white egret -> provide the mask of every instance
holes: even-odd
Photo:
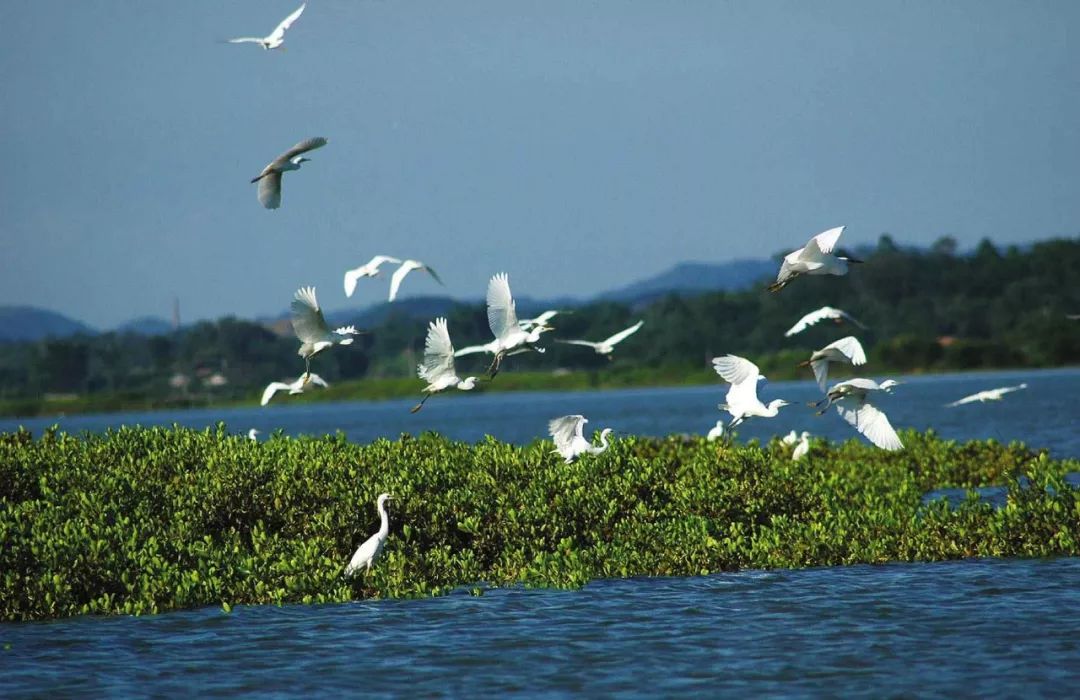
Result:
[[[792,430],[781,439],[781,443],[787,446],[791,446],[796,444],[799,440],[799,434],[794,430]]]
[[[732,417],[728,427],[735,427],[749,417],[775,417],[781,407],[788,405],[787,401],[780,399],[773,400],[767,406],[757,398],[757,382],[764,379],[757,366],[747,359],[729,354],[713,360],[714,369],[723,379],[731,385],[726,396],[726,403],[719,406],[721,410],[727,410]]]
[[[546,310],[537,317],[530,319],[522,319],[518,321],[518,325],[524,330],[528,331],[537,326],[547,326],[549,321],[555,316],[562,312],[555,310]]]
[[[553,419],[549,423],[549,432],[555,445],[555,452],[559,453],[564,459],[565,463],[572,463],[580,454],[599,454],[605,451],[609,446],[607,438],[613,429],[606,428],[601,431],[600,437],[601,445],[593,446],[583,435],[583,427],[588,421],[583,415],[569,415]]]
[[[946,407],[953,407],[969,403],[1001,400],[1005,394],[1025,389],[1027,388],[1027,384],[1023,383],[1016,386],[1004,387],[988,390],[981,391],[947,404]]]
[[[312,384],[326,388],[330,385],[317,374],[305,372],[297,379],[291,383],[277,382],[273,382],[267,385],[264,390],[260,402],[262,406],[266,406],[278,391],[287,391],[291,395],[302,394],[307,387]]]
[[[542,348],[534,347],[542,333],[551,329],[546,326],[537,326],[527,331],[520,327],[506,273],[499,273],[490,278],[486,298],[488,323],[495,340],[482,346],[472,346],[457,352],[456,356],[477,352],[490,352],[495,355],[488,371],[491,377],[495,376],[504,357],[531,349],[542,352]]]
[[[306,7],[305,3],[287,17],[276,27],[272,33],[265,37],[244,37],[229,39],[228,43],[255,43],[259,44],[266,50],[281,48],[284,41],[284,37],[285,33],[290,27],[300,16]]]
[[[903,449],[903,444],[885,414],[867,401],[868,395],[878,392],[891,393],[893,387],[899,384],[893,380],[886,380],[880,383],[869,379],[857,378],[836,384],[829,390],[825,399],[812,405],[826,404],[818,413],[822,413],[831,405],[835,405],[841,417],[876,446],[889,451]]]
[[[262,432],[254,428],[250,428],[247,434],[248,438],[253,441],[258,441],[258,435]]]
[[[865,326],[845,311],[828,306],[824,306],[816,310],[805,315],[785,333],[785,337],[790,337],[823,320],[833,320],[838,324],[843,320],[847,320],[862,329],[867,328]]]
[[[419,261],[409,259],[402,262],[400,266],[392,275],[388,301],[392,303],[395,299],[402,281],[409,272],[413,270],[422,270],[428,273],[437,282],[441,285],[443,284],[441,280],[432,268]]]
[[[813,237],[805,246],[786,255],[782,264],[775,283],[769,286],[770,291],[778,291],[800,274],[815,275],[847,275],[848,263],[858,263],[862,261],[846,257],[833,255],[832,252],[845,227],[841,226],[828,230]]]
[[[792,461],[798,461],[809,452],[809,442],[810,432],[804,431],[800,435],[799,440],[792,453]]]
[[[385,503],[392,498],[390,494],[384,493],[377,498],[377,507],[381,522],[379,530],[358,547],[344,571],[345,576],[353,576],[361,570],[370,571],[371,567],[381,553],[389,533],[389,519],[385,507]]]
[[[709,430],[706,436],[707,441],[712,442],[723,437],[725,430],[724,422],[722,419],[717,421],[714,427]]]
[[[298,290],[291,305],[291,321],[295,334],[302,344],[297,353],[306,361],[306,372],[310,373],[310,358],[335,344],[348,345],[353,342],[352,336],[359,333],[354,326],[346,326],[330,331],[316,298],[314,287],[303,287]]]
[[[298,143],[266,165],[259,175],[250,181],[254,183],[259,182],[258,193],[258,199],[263,206],[268,209],[277,209],[281,202],[281,185],[283,172],[299,170],[303,162],[312,160],[303,156],[303,154],[321,147],[328,143],[328,139],[321,137],[313,137]]]
[[[429,324],[425,347],[423,363],[418,365],[418,376],[429,383],[424,389],[426,394],[420,402],[410,410],[414,413],[419,411],[428,398],[434,394],[452,387],[465,391],[475,388],[477,377],[469,376],[463,380],[457,376],[454,363],[454,351],[448,331],[447,319],[439,318]]]
[[[798,365],[799,367],[810,366],[814,372],[815,378],[821,390],[825,392],[830,363],[848,363],[855,366],[859,366],[865,364],[867,360],[863,347],[855,337],[847,336],[831,343],[823,348],[813,352],[810,359]]]
[[[347,297],[351,297],[354,293],[358,278],[369,277],[378,277],[380,274],[380,266],[385,263],[390,263],[397,264],[402,262],[401,260],[393,257],[382,255],[376,255],[367,263],[344,273],[344,289]]]
[[[639,321],[638,323],[617,333],[602,341],[594,342],[583,340],[568,340],[556,339],[556,342],[583,346],[592,348],[597,354],[604,355],[610,360],[614,351],[614,346],[631,335],[639,330],[643,326],[643,321]]]

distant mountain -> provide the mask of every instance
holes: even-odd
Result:
[[[683,262],[660,274],[599,295],[595,299],[628,302],[643,301],[659,297],[669,293],[700,293],[710,291],[736,291],[747,287],[775,274],[778,267],[774,261],[748,259],[719,263]]]
[[[96,335],[96,330],[80,322],[53,311],[25,306],[0,306],[0,342],[15,341],[34,341],[49,337],[67,337],[78,334]]]
[[[149,336],[166,335],[173,331],[172,324],[164,319],[154,316],[145,316],[130,320],[115,327],[113,331],[120,334],[129,333],[139,335]]]

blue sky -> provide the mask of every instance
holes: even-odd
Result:
[[[1078,234],[1080,218],[1080,44],[1066,40],[1080,28],[1080,3],[1019,1],[771,2],[572,0],[464,2],[313,0],[288,35],[284,53],[219,42],[231,36],[265,34],[299,4],[292,0],[34,2],[6,3],[0,28],[0,61],[4,78],[0,141],[7,160],[0,174],[0,303],[44,306],[103,327],[148,313],[168,317],[173,295],[180,297],[184,319],[283,312],[298,285],[315,284],[324,307],[366,306],[385,294],[385,283],[362,286],[351,301],[342,295],[341,272],[379,253],[420,258],[437,268],[454,297],[480,298],[491,273],[507,271],[516,295],[589,295],[653,274],[678,261],[761,257],[800,245],[818,231],[845,223],[847,244],[874,242],[883,231],[912,244],[951,234],[968,247],[984,236],[1002,244]],[[331,139],[299,173],[286,174],[282,210],[263,211],[249,182],[275,154],[314,134]],[[406,280],[403,296],[443,291],[423,275]]]

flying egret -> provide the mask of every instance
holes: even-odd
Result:
[[[344,572],[345,576],[352,576],[359,572],[362,568],[369,572],[375,561],[381,553],[389,533],[389,519],[385,507],[385,503],[392,498],[390,494],[384,493],[377,498],[377,507],[381,522],[379,530],[360,545],[352,557]]]
[[[599,454],[605,451],[609,446],[607,438],[613,429],[607,428],[603,429],[600,434],[601,445],[593,446],[583,435],[583,425],[589,421],[582,415],[569,415],[553,419],[549,423],[549,432],[555,444],[555,452],[559,453],[567,464],[572,463],[580,454]]]
[[[254,183],[259,182],[258,193],[258,199],[263,206],[268,209],[277,209],[281,202],[281,185],[283,172],[299,170],[303,162],[312,160],[303,156],[303,154],[321,147],[327,144],[328,140],[323,137],[312,137],[298,143],[266,165],[259,175],[250,181]]]
[[[946,407],[953,407],[969,403],[1001,400],[1005,394],[1027,388],[1027,384],[1023,383],[1016,386],[1004,387],[982,391],[976,393],[947,404]]]
[[[707,441],[712,442],[723,437],[725,432],[724,421],[721,419],[716,421],[715,426],[709,430],[706,436]]]
[[[522,319],[518,321],[518,325],[524,330],[528,331],[537,326],[547,326],[549,321],[555,316],[561,312],[557,310],[546,310],[537,317],[530,319]]]
[[[829,319],[839,323],[843,320],[847,320],[860,328],[866,330],[865,326],[845,311],[828,306],[824,306],[817,310],[809,313],[804,316],[785,333],[785,337],[790,337],[823,320]]]
[[[542,333],[551,329],[546,326],[537,326],[527,331],[521,328],[516,317],[515,302],[512,297],[506,273],[499,273],[490,278],[486,298],[488,323],[495,340],[482,346],[472,346],[457,352],[456,356],[477,352],[490,352],[495,355],[488,371],[491,378],[495,376],[504,357],[533,349],[543,353],[543,348],[534,347]]]
[[[228,43],[258,43],[266,50],[281,48],[284,41],[284,37],[285,33],[290,27],[300,16],[306,7],[305,3],[283,20],[274,30],[270,35],[261,38],[257,37],[244,37],[229,39]]]
[[[799,440],[792,453],[792,461],[798,461],[809,452],[809,442],[810,432],[804,431],[800,435]]]
[[[619,332],[600,342],[594,342],[583,340],[568,340],[556,339],[556,342],[583,346],[592,348],[597,354],[604,355],[610,360],[614,351],[614,346],[640,329],[644,321],[640,321],[634,325]]]
[[[419,411],[428,398],[434,394],[452,387],[465,391],[474,389],[478,378],[470,376],[463,380],[457,376],[454,363],[454,351],[448,331],[447,319],[439,318],[430,323],[425,344],[424,359],[418,366],[418,376],[429,383],[423,390],[427,393],[420,402],[410,410],[414,413]]]
[[[826,398],[814,405],[826,404],[817,414],[821,415],[830,405],[835,405],[841,417],[876,446],[889,451],[902,449],[903,445],[885,414],[867,401],[868,395],[878,392],[891,393],[892,388],[899,384],[893,380],[886,380],[880,383],[869,379],[857,378],[835,384],[828,392]]]
[[[855,366],[864,365],[867,360],[863,347],[854,336],[847,336],[831,343],[823,348],[813,352],[809,360],[799,363],[799,367],[810,366],[814,372],[815,378],[821,390],[825,392],[830,363],[848,363]]]
[[[310,373],[310,361],[313,356],[335,344],[348,345],[354,341],[351,336],[360,334],[354,326],[346,326],[330,331],[316,298],[314,287],[302,287],[295,293],[295,297],[291,305],[291,322],[296,336],[302,343],[297,353],[306,360],[306,373]]]
[[[381,255],[376,255],[367,263],[344,273],[344,288],[346,296],[349,297],[353,296],[358,279],[364,277],[378,277],[380,274],[380,266],[385,263],[390,263],[397,264],[402,262],[401,260],[393,257]]]
[[[422,270],[430,274],[433,279],[441,285],[443,284],[441,280],[432,268],[419,261],[409,259],[402,262],[400,266],[392,275],[388,301],[392,303],[395,299],[402,281],[409,272],[413,270]]]
[[[291,395],[302,394],[307,387],[312,384],[326,388],[330,385],[317,374],[305,372],[297,379],[291,383],[275,382],[268,384],[265,388],[260,402],[262,406],[266,406],[278,391],[287,391]]]
[[[769,286],[770,291],[778,291],[800,274],[815,275],[847,275],[848,263],[858,263],[862,261],[847,257],[833,255],[832,252],[845,227],[841,226],[828,230],[813,237],[805,246],[786,255],[779,271],[776,282]]]
[[[721,410],[727,410],[732,417],[728,427],[735,427],[747,418],[755,416],[764,417],[775,417],[781,407],[788,405],[787,401],[780,399],[773,400],[767,406],[757,398],[757,382],[764,379],[756,365],[747,359],[729,354],[713,360],[714,369],[723,379],[731,385],[726,396],[726,403],[719,406]]]

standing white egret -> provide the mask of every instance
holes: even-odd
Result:
[[[640,329],[643,325],[643,321],[639,321],[638,323],[617,333],[602,341],[594,342],[583,340],[568,340],[556,339],[556,342],[583,346],[592,348],[597,354],[604,355],[610,360],[614,351],[614,346]]]
[[[781,439],[781,443],[787,446],[791,446],[796,444],[799,440],[799,434],[794,430],[792,430]]]
[[[831,405],[835,405],[841,417],[876,446],[889,451],[903,449],[903,444],[885,414],[867,401],[868,395],[878,392],[891,393],[892,388],[899,384],[893,380],[886,380],[880,383],[866,378],[857,378],[835,384],[828,392],[826,398],[814,405],[825,405],[817,414],[823,413]]]
[[[254,183],[259,182],[258,193],[258,199],[263,206],[268,209],[275,209],[279,207],[281,202],[281,188],[282,176],[283,172],[299,170],[303,162],[309,162],[310,158],[303,157],[303,154],[326,145],[329,141],[324,137],[313,137],[298,143],[266,165],[259,175],[250,181]]]
[[[790,337],[823,320],[829,319],[839,323],[843,320],[847,320],[862,329],[867,328],[865,326],[845,311],[828,306],[824,306],[816,310],[805,315],[788,330],[785,333],[785,337]]]
[[[716,421],[715,426],[709,430],[706,436],[707,441],[712,442],[723,437],[725,430],[725,425],[723,419],[721,419]]]
[[[392,498],[390,494],[384,493],[377,498],[377,507],[381,522],[379,530],[358,547],[344,571],[345,576],[353,576],[362,569],[369,571],[381,553],[389,533],[389,519],[385,507],[385,503]]]
[[[865,364],[867,360],[863,347],[854,336],[847,336],[831,343],[823,348],[813,352],[810,359],[799,364],[799,367],[810,366],[814,372],[815,378],[821,390],[825,392],[830,363],[848,363],[855,366],[859,366]]]
[[[432,268],[419,261],[409,259],[402,262],[400,266],[392,275],[388,301],[392,303],[395,299],[402,281],[409,272],[413,270],[422,270],[428,273],[437,282],[441,285],[443,284],[441,280]]]
[[[358,279],[365,277],[376,277],[380,275],[380,266],[385,263],[391,263],[396,264],[401,263],[401,260],[393,257],[382,255],[376,255],[367,263],[356,268],[349,270],[344,273],[344,288],[346,296],[350,297],[353,295]]]
[[[555,445],[555,452],[559,453],[567,464],[572,463],[580,454],[599,454],[605,451],[609,446],[607,438],[613,429],[606,428],[601,431],[600,437],[601,445],[593,446],[583,435],[583,427],[588,421],[583,415],[569,415],[553,419],[549,423],[549,432]]]
[[[815,275],[847,275],[848,263],[858,263],[862,261],[847,257],[833,255],[832,252],[845,227],[841,226],[828,230],[813,237],[805,246],[786,255],[782,264],[775,283],[769,286],[770,291],[778,291],[800,274]]]
[[[981,391],[947,404],[946,407],[953,407],[969,403],[1001,400],[1005,394],[1025,389],[1027,388],[1027,384],[1023,383],[1016,386],[1004,387],[988,390]]]
[[[297,379],[291,383],[275,382],[268,384],[265,388],[260,402],[262,406],[266,406],[278,391],[287,391],[291,395],[302,394],[307,387],[312,384],[326,388],[330,385],[318,375],[310,372],[305,372]]]
[[[792,461],[798,461],[809,452],[809,441],[810,433],[804,430],[800,435],[798,443],[792,453]]]
[[[229,39],[228,43],[256,43],[261,45],[266,50],[282,48],[285,33],[290,27],[300,16],[306,7],[305,3],[279,23],[272,33],[265,37],[244,37]]]
[[[306,373],[310,373],[310,358],[335,344],[348,345],[354,341],[351,336],[359,334],[354,326],[346,326],[330,331],[316,298],[314,287],[302,287],[295,293],[295,297],[291,305],[291,322],[296,336],[302,343],[297,353],[306,360]]]
[[[248,439],[252,441],[257,441],[259,433],[262,432],[254,428],[250,428],[247,434]]]
[[[486,298],[488,323],[495,340],[482,346],[473,346],[457,352],[457,357],[466,354],[465,350],[472,352],[486,351],[495,354],[488,371],[491,378],[498,372],[502,359],[508,355],[532,349],[542,352],[542,348],[536,348],[534,344],[538,341],[541,334],[551,328],[541,325],[527,331],[521,328],[516,317],[515,302],[512,297],[506,273],[499,273],[490,278]]]
[[[414,413],[419,411],[428,398],[434,394],[452,387],[465,391],[475,388],[477,377],[469,376],[463,380],[457,376],[454,361],[454,351],[448,331],[447,319],[439,318],[430,323],[426,340],[423,363],[418,365],[418,376],[429,383],[423,390],[427,393],[420,402],[410,410]]]
[[[749,417],[775,417],[781,407],[788,405],[787,401],[780,399],[773,400],[767,406],[757,398],[757,383],[764,378],[756,365],[747,359],[729,354],[713,360],[714,369],[723,379],[731,385],[726,396],[726,403],[719,406],[721,410],[727,410],[732,417],[728,427],[735,427]]]

